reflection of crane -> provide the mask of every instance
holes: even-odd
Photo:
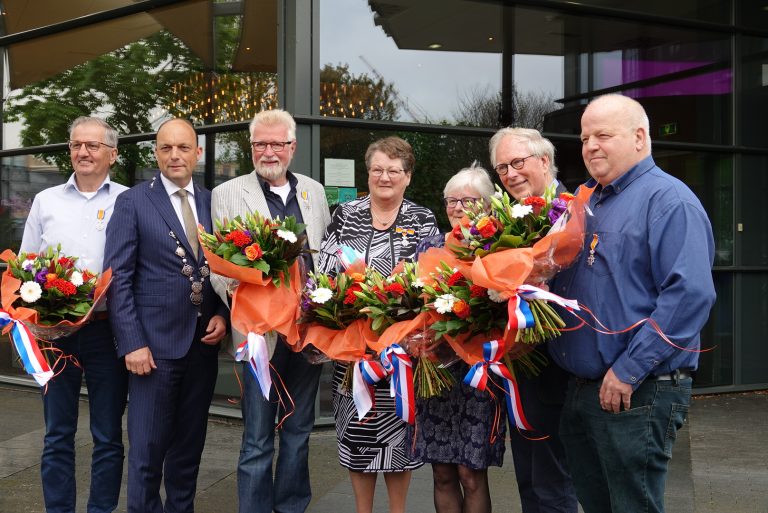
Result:
[[[403,107],[405,111],[409,114],[413,121],[418,122],[429,122],[429,118],[420,107],[416,107],[423,114],[418,115],[411,109],[410,104],[407,100],[405,102],[401,97],[395,88],[392,89],[392,94]],[[385,82],[384,77],[379,72],[363,55],[359,55],[359,57],[380,82]]]

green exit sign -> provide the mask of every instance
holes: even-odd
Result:
[[[659,135],[663,137],[666,136],[670,136],[676,134],[678,131],[678,126],[676,122],[672,122],[674,123],[669,123],[661,125],[659,131]]]

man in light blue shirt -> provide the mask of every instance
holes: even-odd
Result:
[[[588,204],[593,215],[587,217],[584,252],[570,268],[556,276],[550,289],[562,297],[575,298],[591,309],[606,326],[620,331],[646,318],[650,321],[627,332],[606,335],[588,327],[564,333],[549,344],[550,354],[557,363],[576,377],[570,382],[561,420],[561,434],[579,499],[585,512],[662,512],[666,474],[677,430],[682,427],[690,403],[691,373],[698,365],[699,334],[716,299],[711,270],[715,247],[710,223],[701,202],[685,184],[661,170],[652,159],[648,119],[642,106],[632,98],[608,94],[589,103],[581,119],[582,157],[592,178],[585,186],[595,188]],[[565,312],[562,317],[572,326],[577,323]]]
[[[117,357],[114,339],[106,311],[102,309],[90,322],[72,335],[55,341],[56,347],[77,360],[79,366],[70,363],[53,369],[57,374],[49,381],[46,392],[42,395],[46,430],[41,466],[44,499],[47,513],[73,513],[76,509],[75,449],[74,440],[77,427],[80,388],[84,374],[89,397],[90,425],[94,445],[92,458],[90,494],[87,506],[87,513],[105,513],[114,511],[118,503],[124,455],[122,439],[122,416],[126,405],[127,373],[123,361]],[[65,184],[49,188],[36,195],[26,223],[20,250],[26,252],[41,252],[60,243],[63,254],[77,258],[76,267],[97,273],[102,271],[106,230],[116,198],[127,187],[110,181],[109,172],[117,157],[117,132],[103,120],[92,117],[79,117],[70,126],[69,149],[74,172]]]

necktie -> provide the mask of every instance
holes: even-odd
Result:
[[[195,258],[198,258],[199,248],[199,243],[197,235],[197,224],[187,197],[188,195],[188,191],[184,189],[180,189],[175,193],[181,198],[181,208],[183,221],[187,239],[193,251]]]

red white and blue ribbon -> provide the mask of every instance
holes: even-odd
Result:
[[[235,361],[248,361],[250,369],[260,388],[265,399],[269,401],[270,392],[272,381],[270,373],[269,352],[267,346],[266,340],[264,336],[253,332],[249,332],[246,339],[237,348],[235,354]]]
[[[413,380],[413,372],[411,359],[405,351],[397,344],[392,344],[382,352],[380,357],[382,366],[387,373],[391,375],[390,384],[390,394],[395,400],[396,414],[404,421],[410,424],[415,423],[415,402]]]
[[[10,331],[10,337],[20,358],[26,372],[32,376],[40,386],[44,386],[54,375],[48,363],[42,354],[34,336],[26,326],[20,321],[13,319],[8,312],[0,308],[0,328],[4,328],[7,324],[12,324]]]
[[[483,344],[483,352],[484,360],[473,365],[463,380],[466,385],[485,391],[488,386],[488,372],[490,371],[500,377],[505,394],[508,414],[510,423],[515,425],[520,429],[529,431],[533,430],[524,415],[517,382],[505,365],[499,361],[503,354],[503,346],[497,339]]]
[[[337,251],[337,257],[343,268],[345,270],[349,269],[351,266],[357,262],[365,262],[364,255],[355,249],[351,247],[346,245],[342,245]]]
[[[516,294],[509,299],[508,306],[509,319],[507,328],[510,330],[532,328],[535,326],[535,320],[530,308],[528,301],[535,300],[541,300],[557,304],[570,311],[576,311],[580,310],[578,301],[563,298],[550,292],[531,285],[520,285],[517,289]]]
[[[373,406],[373,402],[374,398],[372,389],[378,382],[387,377],[387,372],[380,362],[367,359],[362,359],[353,364],[353,382],[352,391],[353,401],[356,407],[359,421],[363,419]]]

